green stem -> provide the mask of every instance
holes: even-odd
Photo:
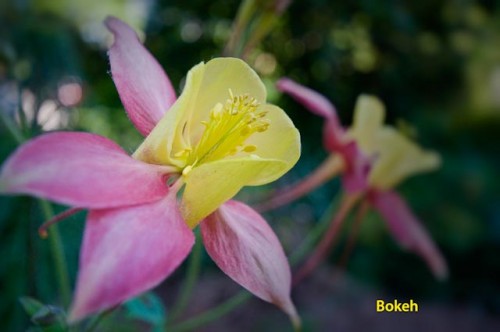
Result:
[[[206,324],[223,316],[231,311],[251,298],[251,294],[246,291],[242,291],[237,294],[229,299],[220,305],[197,316],[193,318],[173,326],[167,331],[172,332],[178,332],[189,331],[197,328]]]
[[[253,29],[252,34],[248,39],[241,52],[241,58],[245,60],[247,59],[251,52],[267,34],[268,34],[280,18],[273,12],[266,12],[262,13],[256,21],[254,31]]]
[[[105,317],[109,316],[110,314],[114,312],[114,310],[118,307],[113,307],[101,313],[95,317],[94,318],[92,321],[90,321],[86,328],[83,330],[86,332],[93,332],[102,321]]]
[[[242,32],[247,28],[256,8],[255,4],[255,0],[245,0],[240,4],[233,28],[232,33],[229,39],[223,52],[224,56],[238,56],[238,52],[237,50],[240,43],[241,45]]]
[[[315,245],[314,249],[300,269],[294,274],[293,283],[294,285],[298,283],[313,272],[324,259],[327,254],[334,245],[344,221],[361,196],[360,194],[346,194],[342,196],[339,208],[330,222],[328,222],[328,227],[324,233],[320,241]]]
[[[192,330],[209,323],[229,313],[244,303],[252,297],[250,293],[245,290],[238,293],[223,303],[192,318],[173,326],[167,330],[170,332],[180,332]],[[320,220],[311,231],[304,242],[290,257],[290,261],[293,266],[300,262],[304,258],[328,227],[333,213],[338,207],[341,201],[340,195],[338,195],[328,207]]]
[[[49,238],[50,248],[54,263],[62,302],[64,306],[68,306],[71,298],[71,291],[67,267],[62,240],[57,225],[53,225],[49,230]],[[45,219],[48,220],[52,218],[54,214],[51,204],[44,200],[39,200]]]
[[[69,305],[71,297],[71,290],[68,273],[66,261],[64,254],[64,250],[59,231],[56,225],[49,229],[49,240],[56,271],[62,301],[65,306]],[[15,124],[5,113],[0,110],[0,119],[9,132],[18,144],[22,144],[26,139],[19,129]],[[39,200],[42,211],[46,220],[50,220],[54,215],[52,207],[49,202],[43,200]]]
[[[341,201],[341,195],[337,195],[335,199],[329,205],[319,221],[312,230],[308,233],[307,237],[299,247],[290,256],[290,262],[292,266],[297,265],[308,253],[315,245],[321,237],[328,227],[331,220],[331,217],[338,208]]]
[[[19,122],[20,132],[26,136],[30,133],[26,132],[28,131],[28,123],[27,119],[26,114],[23,109],[22,104],[23,104],[22,99],[23,92],[23,88],[20,83],[18,86],[18,101],[17,114],[19,118]]]
[[[202,242],[198,231],[195,242],[195,244],[188,264],[186,275],[186,280],[183,285],[180,294],[179,298],[170,315],[169,321],[172,322],[181,314],[186,307],[192,294],[195,285],[198,279],[200,269],[201,265],[202,251]]]
[[[348,237],[345,247],[338,264],[339,270],[346,269],[349,259],[353,250],[355,246],[356,241],[358,237],[362,222],[368,211],[369,205],[367,201],[363,201],[358,209],[354,218],[353,224],[351,226],[351,231]]]
[[[0,111],[0,120],[1,118],[3,124],[17,143],[22,144],[26,139],[12,120],[1,110]]]

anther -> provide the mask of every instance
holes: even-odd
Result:
[[[215,120],[219,120],[222,116],[223,110],[223,106],[221,103],[217,103],[212,109],[210,113],[210,115],[211,119]]]
[[[269,123],[266,122],[262,122],[264,123],[260,123],[256,128],[256,131],[259,132],[265,132],[269,127]]]
[[[248,125],[246,126],[242,129],[240,133],[242,137],[243,136],[246,136],[250,134],[251,132],[251,127]]]
[[[188,147],[189,148],[186,148],[174,154],[174,157],[178,158],[190,156],[188,155],[191,153],[192,149]]]
[[[263,118],[267,115],[267,111],[258,111],[259,102],[248,94],[235,95],[231,89],[228,88],[229,98],[217,104],[210,110],[209,119],[205,121],[201,121],[205,129],[197,144],[194,146],[192,151],[181,151],[175,155],[185,159],[185,165],[190,165],[185,167],[182,173],[184,176],[188,175],[192,168],[196,165],[221,158],[241,152],[252,153],[258,148],[252,145],[244,146],[245,140],[249,138],[253,133],[266,131],[271,123],[267,120]]]
[[[253,152],[258,148],[254,145],[248,145],[244,147],[242,151],[249,153]]]

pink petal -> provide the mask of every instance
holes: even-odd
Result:
[[[131,120],[139,131],[146,137],[165,113],[176,100],[175,92],[169,79],[157,61],[142,45],[133,29],[119,19],[109,16],[105,21],[107,28],[114,34],[115,40],[109,51],[112,76],[123,104]]]
[[[0,193],[27,194],[47,198],[65,204],[88,208],[103,208],[142,203],[154,201],[163,198],[167,192],[167,188],[162,179],[162,166],[149,165],[131,158],[126,152],[113,142],[103,137],[93,134],[78,132],[61,132],[41,135],[18,148],[4,164],[0,174]]]
[[[342,128],[338,119],[335,107],[322,95],[315,91],[297,83],[289,78],[281,78],[276,84],[279,91],[289,94],[293,98],[313,113],[326,119],[323,130],[324,136],[324,142],[327,149],[331,151],[336,149],[344,140],[344,129]]]
[[[202,237],[208,253],[220,268],[231,278],[261,299],[275,304],[288,314],[294,322],[298,322],[298,317],[290,297],[291,285],[291,274],[287,259],[279,241],[273,231],[262,217],[256,212],[245,204],[234,201],[228,201],[201,223]]]
[[[70,311],[69,320],[73,322],[79,320],[92,313],[113,307],[156,286],[176,269],[189,253],[194,241],[194,236],[183,220],[178,209],[175,194],[171,194],[161,201],[142,205],[122,208],[102,210],[91,210],[88,215],[80,257],[80,264],[75,297]]]
[[[376,208],[386,221],[389,228],[395,238],[400,244],[403,247],[413,251],[425,260],[437,278],[442,279],[446,278],[448,273],[446,262],[442,255],[431,239],[429,235],[419,222],[403,199],[395,192],[390,191],[386,192],[374,192],[370,199]]]

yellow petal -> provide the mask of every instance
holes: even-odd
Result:
[[[440,157],[436,152],[424,150],[404,136],[392,127],[386,126],[376,133],[375,143],[378,147],[378,156],[374,166],[370,173],[369,178],[370,184],[379,189],[386,190],[395,186],[409,176],[419,173],[433,170],[439,167],[441,162]]]
[[[385,115],[385,108],[383,103],[377,97],[369,95],[360,95],[357,100],[355,108],[355,112],[353,122],[350,133],[355,139],[362,150],[364,152],[369,155],[373,154],[376,149],[375,142],[375,138],[383,123]]]
[[[189,71],[185,86],[181,95],[164,117],[160,121],[134,154],[134,157],[149,163],[173,165],[183,168],[182,160],[177,157],[182,153],[183,149],[191,147],[200,137],[204,129],[202,122],[208,119],[210,111],[219,103],[224,103],[229,97],[229,90],[235,95],[241,95],[248,94],[260,103],[265,103],[266,95],[265,87],[256,73],[242,60],[234,58],[218,58],[199,64]]]
[[[181,134],[184,129],[184,124],[187,120],[191,111],[195,109],[196,99],[205,71],[205,64],[201,63],[192,68],[188,73],[185,86],[181,95],[169,110],[154,128],[135,152],[133,157],[148,163],[157,164],[172,165],[181,167],[185,166],[175,158],[175,153],[180,151],[190,143],[185,141],[185,136]]]
[[[283,110],[276,106],[268,104],[264,104],[259,108],[259,112],[263,111],[267,113],[266,118],[270,123],[269,128],[265,131],[261,133],[256,133],[247,140],[246,144],[255,146],[256,150],[252,153],[263,159],[275,159],[284,162],[286,166],[278,172],[273,174],[269,173],[265,176],[255,178],[246,185],[262,185],[273,181],[279,178],[295,165],[300,156],[300,134],[290,119]]]
[[[259,77],[251,67],[242,60],[235,58],[216,58],[209,61],[205,64],[205,71],[198,91],[196,95],[191,97],[196,98],[196,102],[193,108],[189,110],[192,114],[189,123],[190,135],[195,139],[200,136],[204,128],[200,123],[209,117],[210,110],[218,103],[224,103],[229,97],[229,88],[235,96],[247,94],[256,99],[260,104],[265,103],[267,93],[264,85]]]
[[[219,58],[197,66],[189,72],[184,91],[166,115],[158,124],[135,153],[135,157],[150,163],[174,165],[178,167],[186,184],[183,194],[182,203],[183,214],[188,224],[193,227],[203,218],[215,211],[218,206],[234,196],[243,186],[264,184],[279,178],[295,164],[300,154],[300,140],[298,131],[285,113],[279,108],[265,103],[266,90],[258,75],[242,60],[231,58]],[[236,105],[235,113],[228,113],[228,105]]]
[[[220,205],[234,196],[245,185],[258,179],[271,177],[275,174],[281,173],[289,166],[285,163],[278,160],[264,160],[255,156],[251,157],[232,159],[225,159],[205,164],[194,168],[184,177],[186,184],[182,199],[181,211],[189,227],[193,228],[204,218],[217,209]]]

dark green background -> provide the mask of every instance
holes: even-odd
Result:
[[[421,259],[401,250],[390,237],[378,215],[369,214],[363,224],[356,247],[347,266],[347,288],[371,290],[359,296],[341,297],[341,283],[335,291],[313,292],[315,281],[300,287],[293,295],[309,331],[329,329],[352,330],[361,327],[383,330],[431,327],[480,330],[494,329],[500,327],[500,206],[499,202],[500,62],[500,7],[496,1],[331,1],[294,1],[265,41],[250,55],[249,62],[257,67],[269,88],[271,101],[286,110],[302,134],[303,154],[296,167],[274,185],[285,186],[308,174],[326,156],[321,146],[321,121],[288,98],[275,92],[271,82],[284,75],[290,76],[327,96],[336,105],[343,124],[350,125],[355,98],[361,93],[377,94],[386,103],[389,123],[398,127],[425,147],[440,151],[444,165],[438,171],[409,179],[398,188],[427,228],[449,262],[450,278],[445,282],[436,282]],[[81,82],[85,97],[77,107],[61,109],[70,117],[65,129],[90,131],[110,137],[132,152],[141,139],[127,119],[110,76],[105,46],[82,38],[87,17],[104,16],[110,8],[119,16],[126,6],[126,1],[113,1],[111,8],[92,0],[75,13],[60,5],[45,5],[51,1],[25,1],[0,2],[0,108],[11,117],[15,114],[16,92],[29,90],[36,96],[38,108],[44,100],[56,98],[57,85],[69,79]],[[0,197],[0,324],[3,330],[19,331],[27,328],[29,321],[17,299],[25,294],[45,302],[57,304],[57,291],[47,241],[39,238],[36,229],[43,221],[37,201],[27,197]],[[153,4],[144,22],[145,44],[166,70],[175,87],[180,87],[187,71],[195,64],[221,54],[238,6],[238,1],[187,1],[159,1]],[[291,250],[320,217],[340,189],[337,179],[288,207],[267,214],[267,218],[276,229],[287,251]],[[240,309],[218,326],[227,330],[288,329],[288,322],[273,308],[254,300]],[[371,306],[380,294],[387,298],[414,299],[424,308],[436,308],[436,313],[414,317],[411,322],[388,316],[381,320],[373,315]],[[79,246],[85,215],[81,213],[60,225],[73,282],[76,272]],[[183,267],[161,289],[166,302],[171,303],[183,276]],[[5,128],[0,127],[0,160],[4,160],[17,146]],[[223,285],[232,284],[205,256],[202,279],[218,278]],[[255,64],[262,53],[276,65],[272,72]],[[243,197],[255,203],[270,187],[252,190]],[[346,239],[344,235],[329,259],[332,266],[337,263]],[[359,309],[368,302],[369,311],[349,315],[349,305]],[[41,133],[35,121],[23,134],[29,136]],[[248,319],[258,306],[265,306],[256,319]],[[207,295],[213,305],[222,299]],[[201,297],[210,291],[206,289],[195,296]],[[195,27],[195,34],[189,34],[189,26]],[[321,269],[318,275],[329,276]]]

